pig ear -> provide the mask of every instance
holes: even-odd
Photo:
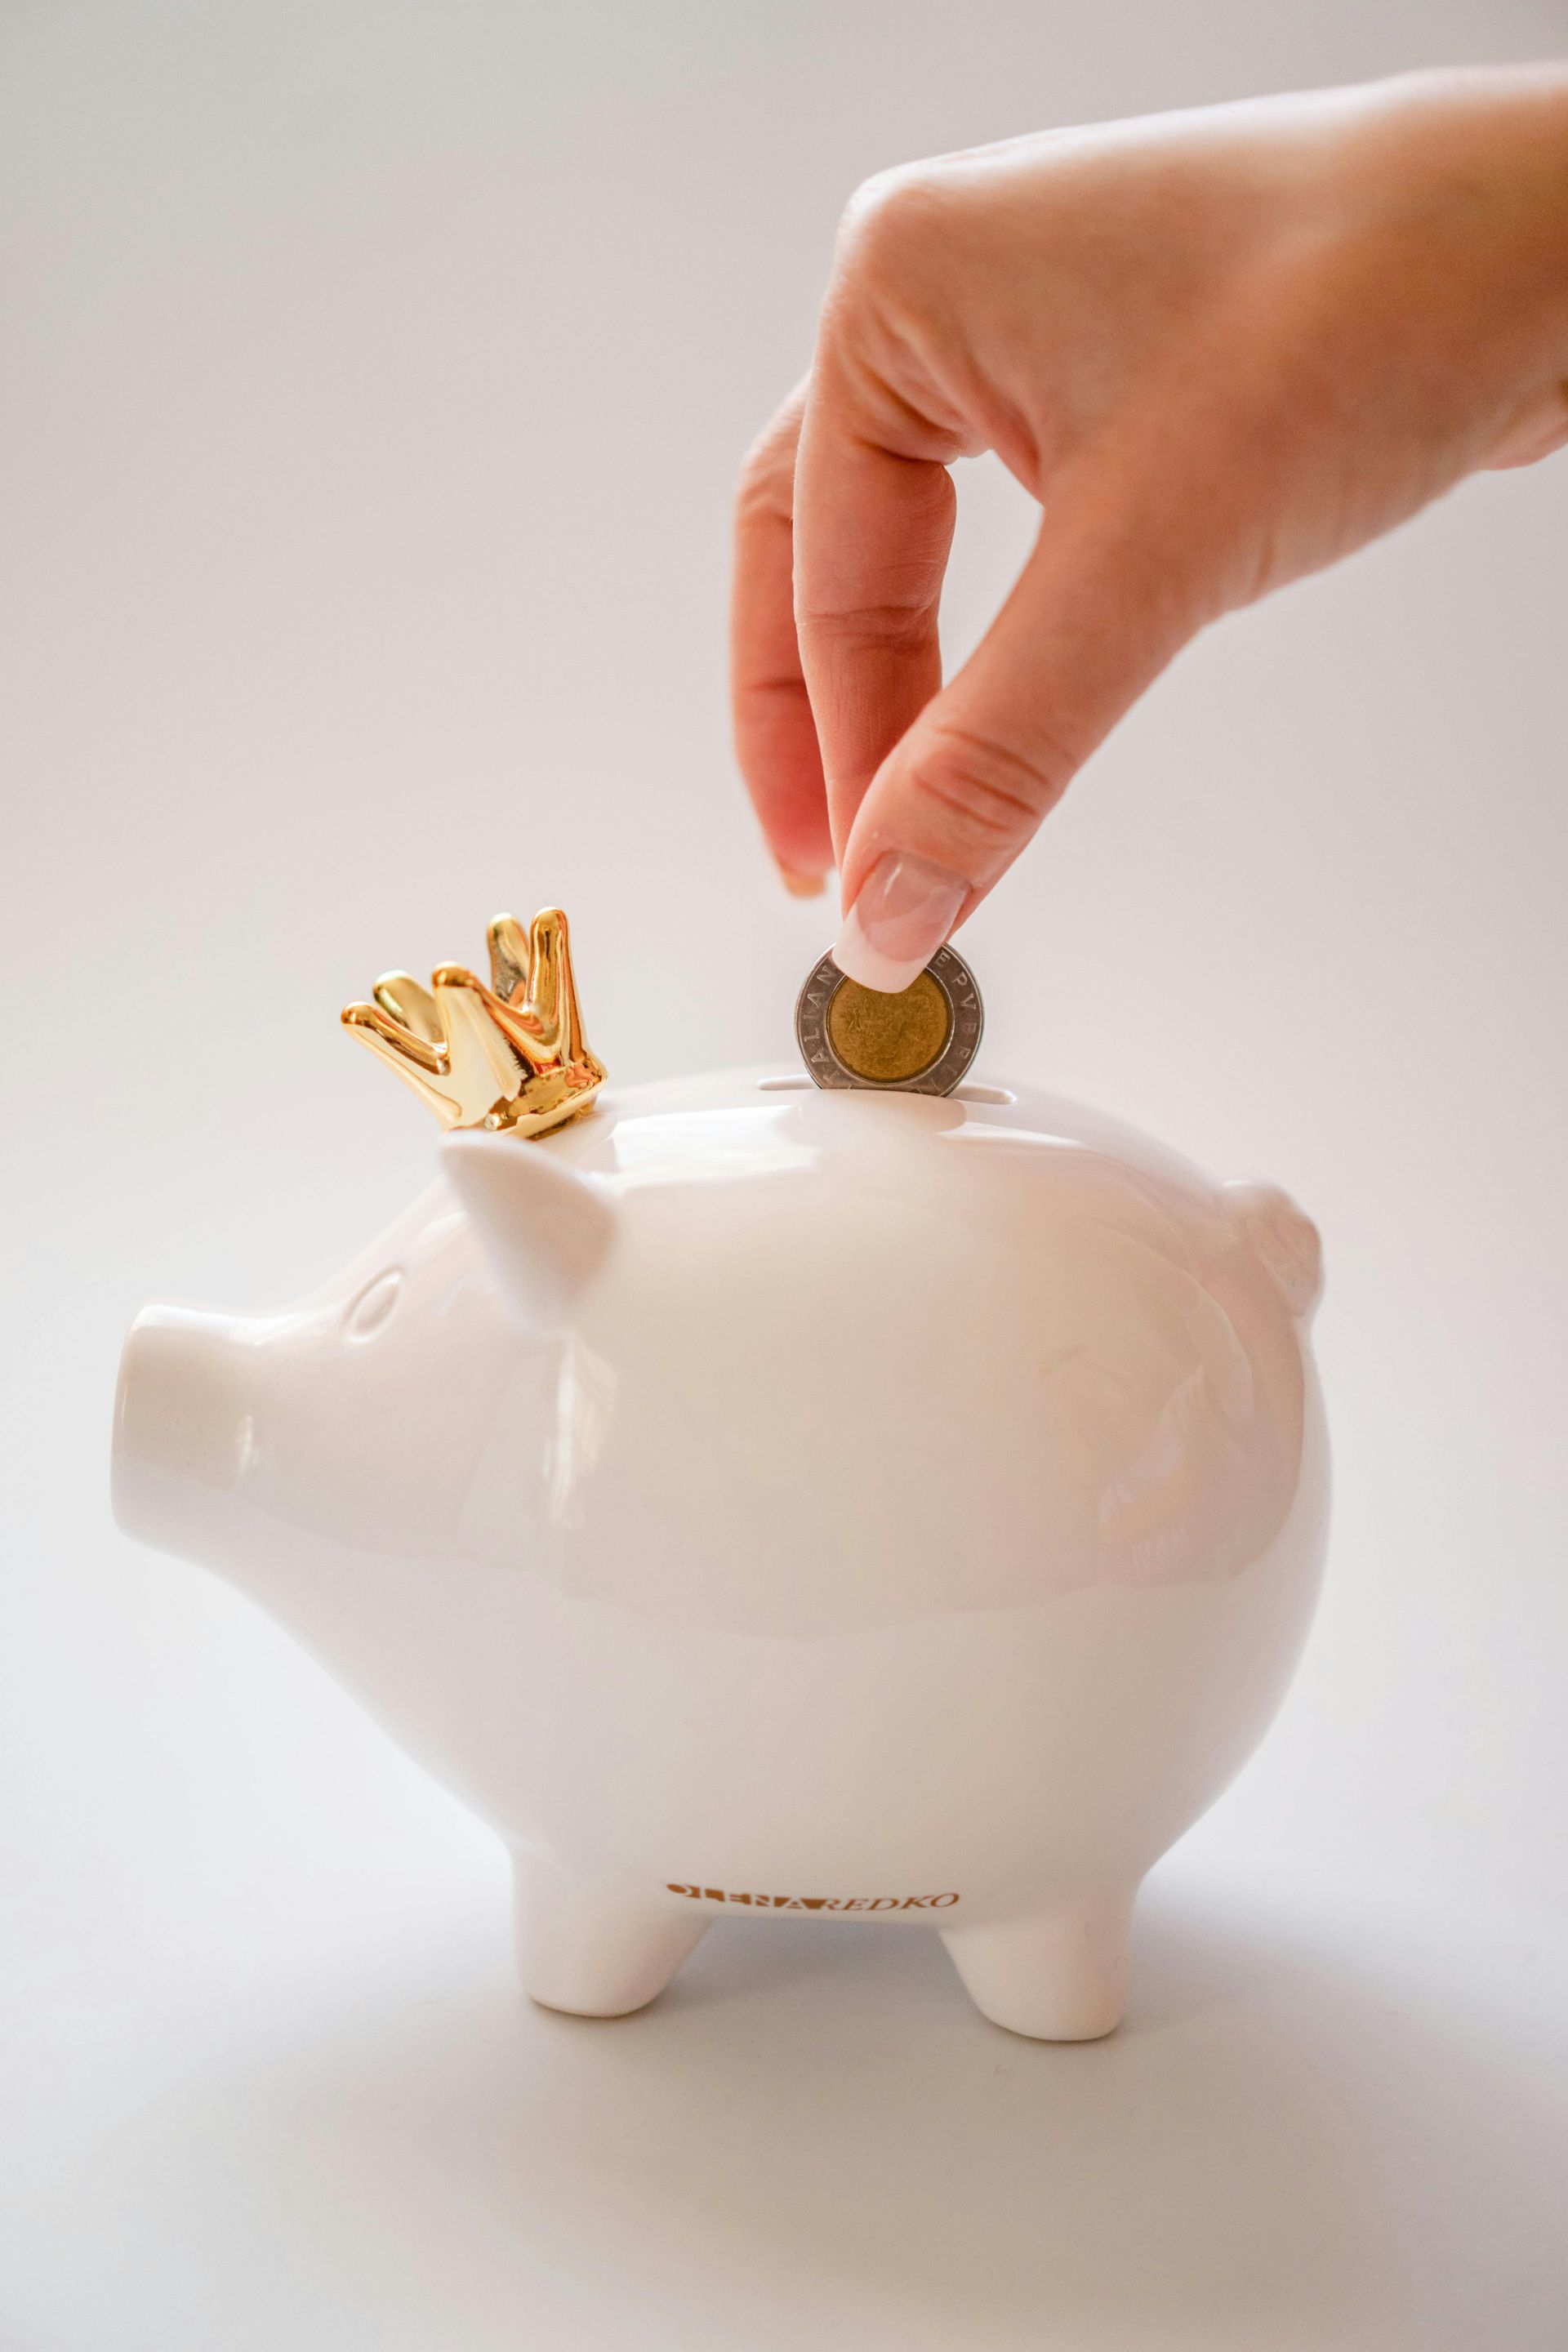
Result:
[[[614,1231],[615,1213],[603,1191],[542,1145],[516,1137],[460,1130],[448,1137],[442,1147],[444,1171],[471,1221],[508,1310],[531,1327],[559,1322],[573,1297],[591,1277],[607,1250]]]
[[[1322,1287],[1321,1244],[1316,1227],[1288,1194],[1278,1187],[1259,1182],[1232,1182],[1223,1187],[1226,1205],[1292,1315],[1305,1318],[1316,1305]]]

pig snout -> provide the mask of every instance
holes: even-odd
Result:
[[[253,1430],[226,1318],[193,1309],[154,1305],[140,1313],[124,1343],[116,1397],[110,1496],[118,1525],[138,1540],[192,1558],[206,1559],[212,1551],[212,1525],[246,1467]]]

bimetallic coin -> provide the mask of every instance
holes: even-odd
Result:
[[[970,971],[951,947],[944,946],[908,988],[895,995],[869,990],[842,974],[830,955],[825,955],[807,978],[795,1006],[795,1034],[809,1074],[818,1087],[900,1090],[943,1096],[952,1091],[971,1067],[981,1040],[984,1014],[978,990]]]

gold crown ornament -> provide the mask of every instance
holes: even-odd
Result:
[[[385,1063],[431,1108],[445,1128],[477,1128],[536,1137],[587,1108],[606,1076],[604,1066],[584,1045],[574,983],[566,916],[552,907],[538,913],[527,931],[510,915],[498,916],[488,929],[491,985],[458,964],[443,964],[434,971],[428,991],[405,971],[386,973],[375,984],[373,1003],[350,1003],[340,1016],[349,1032]]]

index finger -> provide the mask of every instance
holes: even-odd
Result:
[[[955,493],[946,465],[935,457],[902,454],[868,436],[833,373],[818,369],[805,412],[795,485],[795,626],[819,743],[834,841],[840,856],[860,803],[883,760],[942,685],[939,598],[954,526]]]

